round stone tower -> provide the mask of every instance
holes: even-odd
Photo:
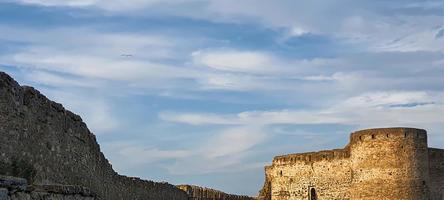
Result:
[[[380,199],[401,200],[426,200],[429,196],[429,172],[427,138],[426,131],[421,129],[405,128],[383,128],[379,129],[371,129],[358,131],[351,134],[350,143],[349,147],[351,156],[352,180],[350,191],[351,199],[380,200]]]

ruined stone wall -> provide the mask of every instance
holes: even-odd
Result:
[[[339,149],[337,150],[288,155],[275,157],[272,167],[267,169],[267,173],[272,182],[271,193],[271,199],[276,200],[284,200],[309,199],[313,189],[318,199],[349,199],[350,195],[346,189],[350,187],[351,181],[351,173],[349,157],[349,152],[345,149]]]
[[[26,180],[21,178],[12,177],[4,176],[0,176],[0,200],[97,200],[96,196],[93,192],[86,188],[79,186],[50,185],[28,185]]]
[[[60,104],[51,101],[31,87],[22,87],[6,74],[0,71],[0,174],[24,177],[28,179],[30,183],[43,185],[52,184],[75,185],[85,186],[96,192],[104,200],[138,199],[155,200],[183,200],[187,199],[186,193],[167,183],[159,183],[121,176],[117,174],[102,153],[94,135],[89,130],[80,117],[67,110]]]
[[[359,131],[351,134],[349,143],[344,149],[287,155],[275,157],[271,166],[267,166],[264,187],[260,192],[258,199],[263,200],[284,200],[311,199],[311,196],[316,196],[316,199],[353,199],[378,200],[382,199],[399,200],[443,200],[444,178],[444,150],[427,148],[427,136],[425,130],[408,128],[384,128]]]
[[[431,200],[444,200],[444,150],[440,149],[429,148],[429,162],[430,182],[430,186]]]
[[[351,140],[350,144],[353,182],[350,191],[352,199],[368,199],[376,200],[380,199],[405,200],[409,199],[414,200],[428,200],[430,182],[429,175],[427,137],[425,130],[405,128],[387,128],[385,129],[372,129],[355,132],[351,136]]]
[[[208,188],[198,187],[200,186],[186,185],[178,185],[177,187],[184,191],[188,194],[189,200],[253,200],[256,198],[246,196],[227,194],[225,193],[220,191]]]

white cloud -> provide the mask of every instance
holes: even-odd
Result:
[[[312,71],[316,71],[320,68],[325,68],[339,65],[344,63],[343,59],[331,58],[294,59],[287,59],[274,55],[270,52],[250,51],[243,51],[232,49],[211,49],[209,50],[201,50],[192,53],[193,61],[197,66],[203,66],[222,71],[244,73],[256,75],[266,75],[270,76],[277,75],[284,75],[288,76],[293,75],[300,75]]]
[[[25,75],[25,79],[35,84],[40,84],[48,86],[68,87],[94,88],[97,88],[105,86],[101,82],[93,79],[89,79],[76,77],[70,77],[56,74],[44,71],[35,71],[29,70]]]
[[[168,35],[154,34],[138,34],[126,32],[116,32],[112,33],[102,32],[86,27],[49,29],[44,32],[40,30],[6,26],[0,26],[1,34],[0,38],[9,42],[24,43],[28,46],[17,51],[10,52],[0,55],[0,63],[12,66],[18,66],[24,70],[41,71],[39,75],[40,81],[57,86],[70,84],[74,86],[83,87],[103,85],[103,81],[116,81],[129,87],[137,88],[169,90],[193,91],[223,90],[238,91],[264,91],[268,92],[283,91],[290,93],[315,93],[323,90],[317,82],[332,82],[322,86],[326,91],[339,92],[358,90],[360,91],[388,81],[403,81],[399,78],[385,77],[390,74],[374,73],[374,66],[367,66],[371,59],[372,64],[376,66],[385,67],[387,71],[395,66],[408,65],[413,65],[411,61],[405,61],[405,57],[413,57],[409,55],[397,55],[388,61],[380,59],[388,59],[380,55],[368,58],[364,56],[352,55],[348,58],[324,58],[294,59],[282,57],[266,51],[243,50],[224,48],[195,50],[193,38],[182,39]],[[435,58],[419,57],[414,63],[420,71],[431,62],[439,68],[440,60]],[[56,76],[52,73],[76,76],[61,83],[65,76]],[[415,83],[406,79],[401,89],[407,88]],[[43,73],[52,75],[49,80],[42,79]],[[170,59],[181,61],[177,64],[172,64]],[[124,57],[120,54],[131,54],[133,57]],[[403,69],[402,73],[409,72]],[[56,41],[67,41],[62,43]]]
[[[442,26],[442,1],[438,0],[419,3],[415,1],[391,1],[377,2],[355,1],[331,1],[327,2],[318,0],[301,2],[289,1],[281,1],[275,2],[246,0],[241,2],[232,0],[224,1],[210,1],[207,10],[211,13],[216,13],[215,20],[222,20],[234,22],[255,23],[260,23],[267,27],[288,29],[288,37],[298,37],[310,33],[329,37],[341,42],[351,43],[373,51],[443,51],[443,41],[433,37],[437,34],[436,27]],[[412,9],[418,13],[410,13]],[[204,11],[199,14],[206,16]],[[344,7],[349,8],[344,11]]]
[[[36,4],[46,6],[75,6],[73,7],[82,6],[88,6],[93,5],[99,1],[96,0],[22,0],[18,1],[21,2],[25,4]]]
[[[290,32],[290,36],[296,36],[296,37],[305,35],[310,33],[310,32],[306,30],[301,28],[302,27],[295,27],[291,28]]]
[[[323,75],[307,76],[302,78],[303,80],[314,81],[337,81],[352,82],[357,81],[360,79],[360,75],[359,74],[347,73],[340,72],[336,72],[331,75]]]
[[[218,122],[221,124],[238,124],[232,122],[228,119],[222,116],[215,114],[206,114],[202,113],[202,114],[189,113],[185,113],[179,114],[172,112],[164,112],[159,114],[160,119],[167,121],[177,122],[182,123],[188,123],[194,125],[208,124],[214,122]]]
[[[258,71],[261,72],[266,72],[275,71],[278,64],[275,59],[265,53],[259,52],[255,52],[228,50],[220,50],[218,51],[201,51],[193,52],[192,56],[195,63],[199,65],[203,65],[211,68],[224,71],[241,72],[253,73]]]
[[[228,129],[219,134],[215,137],[205,143],[202,150],[200,150],[202,155],[214,159],[222,157],[230,156],[242,153],[250,149],[257,144],[264,141],[267,135],[258,127],[241,127]]]
[[[80,86],[90,83],[95,84],[101,80],[124,81],[136,85],[148,87],[171,86],[171,84],[159,84],[178,79],[195,79],[201,76],[202,72],[182,66],[173,66],[169,64],[163,64],[163,60],[179,57],[175,52],[186,46],[180,40],[157,35],[125,33],[100,33],[92,29],[84,28],[65,28],[49,29],[43,32],[37,29],[26,29],[15,27],[0,27],[0,31],[5,34],[0,35],[0,39],[10,42],[22,42],[28,46],[15,52],[10,52],[0,55],[0,63],[11,66],[16,66],[29,71],[34,71],[40,78],[51,75],[50,79],[43,82],[57,86],[69,84]],[[80,79],[96,79],[92,82],[75,83],[67,81],[60,83],[62,75],[76,76]],[[120,56],[123,54],[130,54],[130,57]],[[58,78],[55,74],[59,74]]]
[[[248,170],[252,168],[262,168],[264,163],[255,163],[247,162],[243,159],[248,156],[250,149],[266,140],[266,135],[260,127],[254,126],[240,126],[242,127],[230,128],[223,130],[207,140],[202,146],[196,148],[194,156],[187,158],[177,160],[175,164],[168,167],[171,174],[202,174],[216,172],[230,172]]]
[[[12,66],[17,66],[36,75],[32,80],[56,87],[64,86],[85,87],[107,86],[107,81],[114,81],[135,88],[160,89],[203,90],[222,90],[245,91],[274,90],[287,90],[291,87],[287,84],[282,84],[282,78],[305,80],[304,78],[307,74],[316,73],[322,68],[340,64],[343,60],[332,58],[319,58],[295,60],[288,60],[274,55],[268,52],[252,51],[242,51],[234,49],[210,49],[195,51],[191,55],[186,53],[182,54],[176,52],[189,52],[193,50],[193,39],[187,38],[187,40],[175,39],[165,35],[160,36],[155,34],[114,33],[100,32],[86,27],[48,29],[44,33],[36,29],[27,29],[16,27],[0,26],[1,31],[8,34],[0,35],[0,39],[12,42],[24,43],[28,46],[15,52],[10,52],[0,55],[0,63]],[[175,64],[169,63],[171,59],[184,60],[183,63]],[[186,63],[188,59],[192,59],[193,63]],[[120,56],[129,53],[130,57]],[[67,41],[62,43],[56,41]]]
[[[340,104],[335,107],[344,108],[348,107],[353,108],[363,107],[361,108],[370,107],[378,107],[382,106],[383,107],[387,106],[407,104],[413,103],[436,102],[434,101],[443,102],[444,99],[439,99],[439,96],[434,96],[423,91],[413,91],[411,92],[380,92],[366,93],[359,96],[349,98]]]
[[[275,29],[287,29],[290,37],[293,36],[297,37],[310,33],[332,37],[338,40],[342,40],[361,45],[375,51],[390,51],[443,50],[442,41],[432,36],[436,35],[435,27],[442,26],[442,11],[443,3],[439,0],[432,0],[419,3],[414,0],[406,1],[399,0],[379,2],[336,0],[327,2],[319,0],[307,1],[302,2],[285,0],[278,1],[248,0],[241,1],[231,0],[219,1],[215,0],[91,0],[8,0],[14,2],[47,6],[58,6],[91,7],[125,15],[151,13],[155,10],[157,14],[162,14],[194,18],[219,22],[248,23],[262,24],[263,26]],[[199,8],[199,12],[193,11]],[[417,13],[411,13],[413,9]],[[344,7],[349,8],[344,11]]]
[[[169,114],[161,113],[160,115],[161,119],[172,122],[192,124],[193,125],[211,124],[228,125],[239,125],[260,124],[264,125],[277,124],[312,124],[335,123],[342,123],[346,121],[333,113],[325,112],[301,111],[281,110],[279,111],[248,111],[230,115],[203,114],[189,113],[167,113]]]
[[[46,30],[45,34],[35,29],[26,29],[15,27],[0,27],[1,31],[8,34],[0,35],[0,39],[28,44],[27,47],[16,52],[9,52],[0,56],[0,63],[12,66],[17,66],[28,71],[32,71],[37,76],[32,79],[53,86],[68,85],[82,87],[105,85],[102,81],[120,81],[132,87],[158,89],[178,87],[183,90],[232,90],[237,91],[286,89],[288,85],[281,84],[280,76],[302,76],[308,70],[317,71],[313,68],[319,68],[340,63],[337,59],[330,59],[316,58],[309,60],[288,60],[278,57],[266,52],[242,51],[231,49],[223,49],[195,51],[192,55],[182,55],[174,52],[181,52],[185,49],[192,49],[192,39],[182,40],[159,35],[124,33],[100,33],[94,30],[86,28],[62,28]],[[192,59],[193,63],[172,64],[167,61],[173,58]],[[132,54],[130,57],[121,56],[121,54]],[[75,77],[66,79],[62,84],[62,80],[68,76]],[[182,84],[186,80],[189,84]],[[55,41],[67,41],[62,43]],[[77,37],[81,35],[86,37]]]
[[[178,4],[188,2],[194,2],[197,0],[14,0],[17,2],[25,4],[31,4],[45,6],[58,6],[81,7],[97,7],[106,10],[112,11],[133,10],[137,10],[161,3],[164,4]]]
[[[191,71],[176,67],[173,67],[157,63],[153,63],[146,60],[133,59],[129,58],[124,58],[119,55],[112,57],[93,56],[85,54],[79,54],[64,52],[58,52],[57,49],[50,49],[30,48],[24,52],[18,53],[10,57],[2,58],[3,62],[11,65],[22,66],[26,66],[32,69],[39,69],[64,73],[85,77],[121,81],[135,81],[148,78],[162,78],[193,77]]]

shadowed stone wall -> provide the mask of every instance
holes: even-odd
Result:
[[[0,200],[97,200],[96,196],[93,192],[86,188],[79,186],[50,185],[35,185],[29,186],[26,180],[21,178],[12,177],[4,176],[0,176]]]
[[[351,134],[349,144],[343,149],[278,156],[273,159],[272,165],[265,168],[265,179],[264,187],[260,192],[258,199],[263,200],[335,199],[353,199],[378,200],[382,199],[399,200],[443,200],[444,178],[444,150],[427,148],[427,136],[425,130],[408,128],[384,128],[359,131]]]
[[[65,109],[62,105],[49,100],[32,87],[22,87],[5,73],[0,71],[0,174],[22,177],[27,179],[31,184],[42,185],[60,184],[65,185],[78,185],[86,187],[97,193],[100,198],[107,200],[135,200],[139,199],[150,200],[188,200],[187,193],[167,183],[160,183],[122,176],[117,174],[102,153],[94,135],[89,130],[80,117]]]
[[[429,148],[429,152],[430,182],[431,196],[438,200],[444,200],[444,150],[441,149]]]

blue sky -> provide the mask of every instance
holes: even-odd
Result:
[[[7,72],[22,84],[31,85],[42,91],[48,97],[61,103],[67,108],[81,115],[98,139],[104,153],[118,173],[177,184],[186,183],[210,187],[232,193],[256,195],[263,182],[263,166],[269,164],[274,155],[343,147],[347,142],[350,132],[363,128],[397,126],[410,126],[428,129],[430,146],[444,148],[444,135],[441,129],[444,122],[444,2],[440,0],[423,1],[419,0],[365,1],[359,0],[303,1],[281,0],[273,1],[255,0],[1,0],[0,5],[0,70]]]

